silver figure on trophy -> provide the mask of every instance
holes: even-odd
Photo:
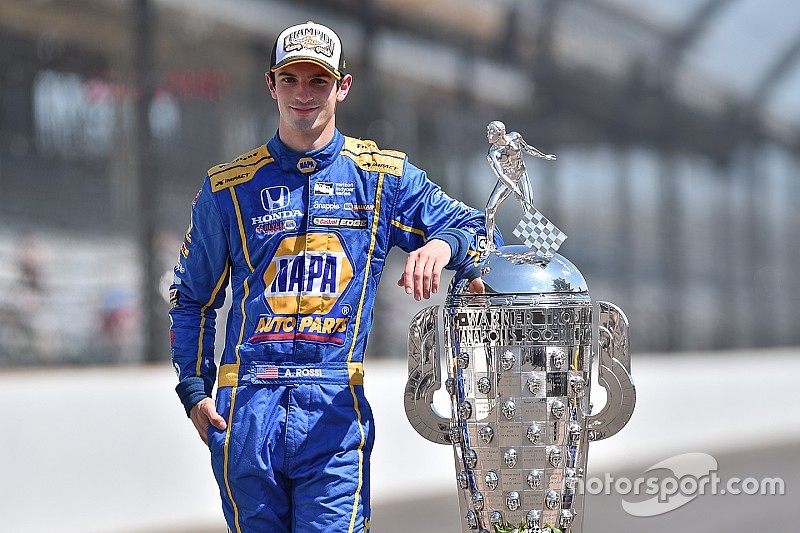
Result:
[[[555,155],[543,153],[534,147],[527,144],[518,132],[506,133],[505,125],[499,121],[491,121],[487,127],[487,136],[490,146],[487,158],[492,169],[498,180],[487,202],[486,209],[486,222],[489,253],[494,247],[492,236],[495,228],[495,213],[500,204],[513,192],[523,208],[525,214],[514,232],[534,253],[544,256],[552,256],[567,237],[537,210],[533,206],[534,195],[528,177],[522,153],[548,160],[557,160]]]
[[[526,244],[487,248],[482,269],[485,294],[469,293],[467,279],[454,279],[443,308],[446,387],[451,406],[450,417],[439,414],[433,404],[433,395],[441,386],[437,305],[421,310],[411,322],[408,345],[408,377],[404,398],[407,417],[417,432],[431,442],[453,445],[463,532],[495,533],[496,528],[523,533],[546,533],[548,527],[571,533],[580,533],[583,519],[583,498],[581,483],[586,470],[588,443],[616,434],[630,419],[635,405],[635,391],[630,374],[627,319],[621,309],[607,302],[592,303],[585,280],[575,266],[556,252],[566,236],[532,206],[533,197],[521,152],[552,160],[556,158],[528,146],[517,132],[506,134],[502,122],[489,123],[489,161],[499,181],[487,203],[487,228],[492,234],[496,207],[513,192],[523,204],[524,216],[514,233]],[[590,397],[592,362],[596,351],[599,355],[597,380],[607,393],[606,404],[600,412],[592,415]]]

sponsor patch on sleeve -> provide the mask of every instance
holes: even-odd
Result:
[[[179,307],[179,302],[180,294],[177,288],[173,287],[169,289],[169,302],[172,308]]]

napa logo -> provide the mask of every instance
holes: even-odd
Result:
[[[353,277],[353,268],[351,260],[338,235],[331,233],[310,233],[306,235],[287,236],[280,243],[264,275],[265,287],[264,298],[275,315],[327,315],[332,311],[339,298],[345,293]]]
[[[284,237],[277,248],[264,275],[265,288],[264,297],[268,307],[267,313],[259,316],[248,342],[278,342],[302,340],[342,346],[346,341],[352,310],[351,305],[338,303],[350,286],[353,276],[353,267],[350,255],[337,234],[329,233],[310,233],[306,235]]]
[[[299,159],[297,165],[297,169],[301,172],[305,174],[311,173],[317,168],[317,162],[312,158],[306,157]]]

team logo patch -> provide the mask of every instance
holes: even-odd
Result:
[[[312,223],[314,226],[325,227],[360,229],[366,229],[368,226],[368,219],[364,218],[329,217],[321,216],[316,216],[312,218]]]
[[[293,219],[302,218],[303,212],[297,209],[286,209],[288,210],[279,211],[256,217],[251,217],[252,225],[268,224],[269,223],[282,220],[286,221],[287,225],[286,229],[294,229],[289,227],[289,220],[293,221],[296,228],[296,223]]]
[[[314,184],[313,193],[316,195],[334,195],[334,184],[325,182],[317,182]]]
[[[264,275],[265,288],[264,298],[272,314],[260,316],[250,341],[257,342],[291,340],[295,339],[344,345],[349,317],[343,310],[344,306],[337,306],[338,301],[347,291],[353,277],[353,266],[348,252],[337,234],[330,233],[310,233],[306,235],[286,236],[278,246]]]
[[[262,189],[261,194],[261,199],[264,210],[268,211],[272,211],[286,208],[290,202],[290,192],[287,186],[275,186]]]
[[[335,202],[322,202],[314,201],[313,205],[313,209],[321,210],[325,210],[329,211],[341,209],[341,205]]]
[[[317,166],[317,162],[313,158],[306,157],[299,159],[297,166],[299,171],[305,174],[313,172]]]
[[[374,211],[375,207],[374,204],[359,204],[347,202],[342,205],[345,210],[356,211]]]
[[[350,196],[354,194],[356,187],[355,183],[351,182],[314,182],[313,193],[315,195],[328,196]]]
[[[256,234],[260,234],[269,235],[279,233],[283,231],[292,231],[296,229],[297,225],[296,220],[290,219],[281,221],[277,221],[261,224],[254,224],[254,230]]]
[[[173,287],[169,289],[169,301],[172,308],[178,307],[180,304],[180,294],[177,288]]]

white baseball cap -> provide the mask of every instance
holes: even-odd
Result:
[[[277,38],[271,55],[270,71],[274,72],[290,64],[298,62],[311,62],[319,65],[326,69],[337,79],[341,79],[345,65],[340,38],[334,31],[323,25],[309,21],[305,23],[292,26],[282,31]]]

